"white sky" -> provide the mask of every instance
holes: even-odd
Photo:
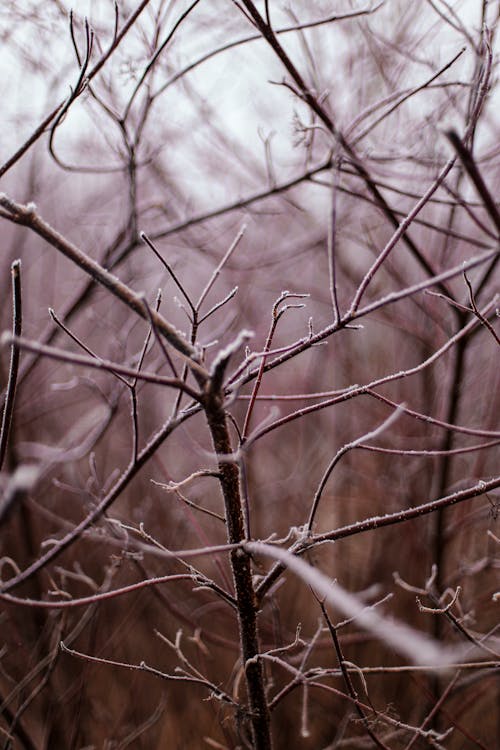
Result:
[[[0,163],[30,133],[41,117],[66,96],[76,77],[76,65],[69,36],[68,23],[57,8],[73,6],[79,20],[87,15],[105,45],[114,19],[111,0],[82,0],[72,3],[62,0],[42,3],[37,0],[17,0],[0,6],[0,31],[2,38],[0,90],[4,104],[0,114],[3,137],[0,146]],[[269,137],[276,166],[291,172],[302,158],[300,149],[295,148],[294,117],[296,112],[305,119],[305,109],[287,89],[269,83],[282,81],[285,76],[283,68],[263,42],[259,41],[219,55],[188,75],[186,81],[206,102],[209,109],[207,126],[215,122],[226,132],[234,150],[243,159],[252,159],[259,167],[258,174],[265,172],[264,139]],[[360,98],[370,102],[370,83],[356,71],[349,30],[357,22],[350,21],[308,30],[304,37],[319,59],[318,79],[322,94],[329,93],[329,102],[341,128],[347,127]],[[162,58],[163,69],[154,79],[159,83],[203,52],[215,48],[221,43],[251,34],[253,30],[229,0],[202,0],[178,32],[174,42]],[[422,45],[411,51],[417,62],[408,66],[414,83],[422,81],[432,73],[432,67],[419,64],[426,60],[436,68],[454,55],[464,43],[463,36],[442,21],[426,0],[416,0],[422,7]],[[151,36],[153,25],[149,9],[140,17],[144,38],[131,34],[112,58],[106,70],[114,76],[115,90],[123,103],[135,82],[128,71],[140,73],[148,59],[143,42]],[[164,94],[158,108],[158,118],[168,118],[171,133],[180,139],[187,132],[193,135],[193,118],[198,115],[183,84],[179,83]],[[340,2],[296,0],[289,5],[301,21],[321,18],[333,13],[370,7],[369,0]],[[89,132],[90,122],[79,102],[71,112],[58,135],[59,148],[73,162],[77,161],[76,137],[79,131]],[[385,0],[384,7],[370,19],[371,26],[390,41],[399,17],[410,6],[399,0]],[[297,34],[287,34],[279,38],[309,81],[314,71]],[[481,3],[476,0],[450,3],[469,30],[478,26]],[[179,0],[164,3],[165,29],[169,29],[188,3]],[[284,2],[270,2],[273,22],[277,28],[292,23]],[[176,147],[171,158],[186,163],[194,189],[199,179],[197,162]],[[469,49],[450,73],[450,78],[459,79],[470,70],[475,57]],[[211,148],[209,128],[196,123],[200,151]],[[489,3],[490,18],[498,13],[499,1]],[[417,97],[409,107],[424,107],[424,97]],[[432,0],[438,10],[447,10],[443,0]],[[151,0],[151,11],[160,7],[159,0]],[[348,79],[349,69],[353,70],[352,81]]]

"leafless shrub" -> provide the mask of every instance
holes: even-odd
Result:
[[[2,748],[272,748],[490,748],[498,735],[498,445],[498,273],[500,214],[495,196],[499,173],[495,101],[497,3],[456,6],[443,1],[357,3],[298,3],[291,8],[251,0],[99,4],[88,19],[55,0],[43,9],[28,1],[2,11],[0,34],[13,60],[25,60],[24,76],[3,84],[14,109],[13,86],[34,80],[38,99],[22,95],[10,152],[2,155],[3,415],[0,436],[1,743]]]

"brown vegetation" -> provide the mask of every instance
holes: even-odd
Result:
[[[499,735],[499,390],[498,267],[500,234],[498,120],[495,110],[497,3],[401,2],[296,2],[286,11],[277,2],[129,0],[69,15],[64,1],[29,2],[2,10],[0,32],[12,72],[2,83],[12,129],[0,152],[2,243],[0,497],[0,747],[6,750],[160,748],[287,748],[494,749]]]

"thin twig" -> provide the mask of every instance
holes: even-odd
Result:
[[[64,106],[66,102],[61,102],[46,116],[40,125],[36,128],[32,134],[21,146],[0,168],[0,178],[13,166],[18,162],[31,147],[46,131],[48,127]],[[101,57],[87,75],[87,80],[90,82],[98,73],[135,23],[138,17],[151,1],[149,0],[142,0],[138,7],[130,16],[119,33],[117,32],[115,19],[115,30],[112,42],[109,48]]]
[[[55,360],[109,372],[117,377],[126,376],[156,384],[183,390],[187,395],[196,400],[200,400],[200,394],[184,382],[177,378],[172,378],[145,371],[138,371],[137,369],[99,358],[95,355],[89,358],[76,353],[72,353],[56,347],[46,346],[22,337],[15,337],[5,331],[0,338],[0,345],[12,345],[17,348],[39,354]]]

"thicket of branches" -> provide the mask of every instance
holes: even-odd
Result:
[[[499,737],[498,508],[500,431],[498,293],[500,155],[495,91],[498,3],[402,2],[255,2],[251,0],[106,2],[70,10],[64,0],[38,3],[27,0],[1,10],[0,32],[6,63],[2,94],[7,103],[0,171],[2,323],[0,469],[0,748],[50,748],[479,748],[493,750]]]

